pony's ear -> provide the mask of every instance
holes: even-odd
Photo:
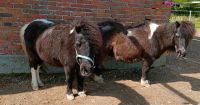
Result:
[[[71,34],[75,31],[75,27],[74,27],[70,30],[69,34]]]
[[[177,20],[175,23],[177,28],[180,27],[180,24]]]
[[[73,27],[70,31],[69,33],[71,34],[75,31],[78,33],[80,33],[81,29],[81,27],[79,26],[77,27]]]
[[[80,33],[81,29],[81,26],[77,26],[76,28],[75,26],[75,31],[78,33]]]

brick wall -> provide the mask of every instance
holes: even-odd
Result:
[[[143,22],[146,17],[155,21],[160,22],[167,22],[169,17],[170,11],[170,7],[163,6],[163,0],[0,0],[0,54],[21,54],[22,52],[18,35],[21,26],[30,21],[34,19],[41,18],[47,18],[56,22],[69,23],[76,17],[80,17],[84,16],[92,19],[96,21],[103,20],[109,18],[113,18],[117,19],[126,24]]]

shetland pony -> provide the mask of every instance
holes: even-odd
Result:
[[[94,68],[94,57],[100,53],[100,49],[102,45],[101,33],[99,29],[95,24],[89,23],[84,19],[75,21],[71,24],[69,29],[68,25],[62,24],[55,24],[54,22],[43,19],[37,19],[27,24],[21,28],[20,36],[23,48],[28,58],[31,70],[32,80],[32,86],[33,90],[38,90],[40,86],[45,86],[40,79],[39,72],[40,67],[43,63],[47,63],[56,66],[64,67],[65,74],[66,78],[67,90],[67,98],[70,100],[75,99],[72,91],[72,84],[75,76],[77,76],[78,91],[78,95],[83,96],[87,95],[83,89],[83,76],[89,76]]]
[[[153,62],[161,56],[165,51],[170,50],[176,51],[178,57],[184,57],[186,54],[186,49],[188,45],[190,40],[191,40],[195,33],[195,28],[193,23],[186,21],[178,22],[163,24],[149,23],[144,25],[140,25],[135,27],[129,27],[127,30],[122,24],[112,21],[105,21],[101,23],[99,23],[99,26],[103,34],[104,45],[107,52],[103,52],[106,53],[103,55],[109,55],[114,56],[116,60],[119,60],[125,62],[132,62],[136,60],[141,60],[143,61],[142,70],[141,85],[148,87],[149,86],[149,82],[147,76],[148,71],[150,68]]]

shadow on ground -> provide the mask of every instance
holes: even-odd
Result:
[[[184,60],[176,59],[175,55],[172,54],[172,55],[167,58],[168,63],[166,67],[158,67],[151,70],[149,74],[150,74],[149,77],[152,84],[160,84],[178,96],[190,103],[195,105],[199,103],[181,91],[182,90],[178,90],[169,85],[169,83],[181,82],[185,82],[190,84],[191,86],[191,91],[200,91],[200,78],[196,77],[195,78],[195,74],[199,74],[200,72],[200,62],[200,54],[199,50],[200,46],[200,40],[196,39],[198,40],[193,40],[191,45],[189,46],[187,58],[188,59]],[[98,84],[92,81],[90,80],[92,79],[87,79],[85,84],[86,86],[86,90],[88,90],[88,94],[91,96],[114,97],[121,101],[120,105],[130,105],[134,104],[143,105],[148,105],[149,103],[143,96],[134,90],[134,88],[119,82],[118,81],[122,80],[126,80],[139,81],[141,75],[140,70],[136,69],[131,69],[133,70],[108,71],[104,73],[105,81],[107,81],[103,84]],[[6,95],[22,93],[27,92],[32,92],[32,90],[30,84],[30,74],[22,74],[18,75],[14,74],[15,75],[1,75],[0,78],[0,95]],[[43,74],[41,77],[45,84],[45,87],[40,88],[42,89],[46,89],[57,86],[61,86],[65,85],[65,81],[64,74]],[[64,92],[60,94],[65,94],[65,92]],[[151,91],[155,91],[157,90],[153,90]]]

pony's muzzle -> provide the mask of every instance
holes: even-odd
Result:
[[[80,65],[80,72],[82,76],[90,76],[91,75],[93,70],[93,65],[92,67],[91,63],[86,60],[82,59],[82,63]]]
[[[186,56],[186,52],[185,48],[181,48],[176,51],[177,53],[177,57],[185,57]]]

